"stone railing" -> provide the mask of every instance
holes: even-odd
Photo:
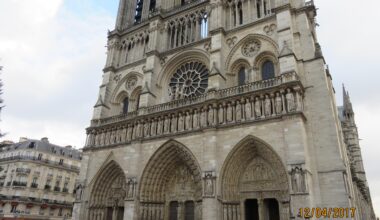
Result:
[[[304,89],[296,73],[290,72],[272,79],[251,83],[241,86],[210,92],[197,97],[178,100],[158,105],[140,109],[131,115],[126,115],[99,120],[94,120],[91,127],[87,129],[88,133],[86,148],[115,145],[123,143],[129,143],[135,140],[149,139],[197,131],[209,128],[215,128],[247,123],[282,117],[289,114],[299,113],[303,111],[303,99]]]

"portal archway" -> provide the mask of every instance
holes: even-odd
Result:
[[[222,168],[221,179],[222,215],[224,220],[282,220],[289,219],[289,184],[286,169],[282,162],[280,157],[276,153],[269,145],[256,138],[249,136],[241,141],[230,153],[227,157]]]
[[[201,170],[196,159],[189,149],[179,142],[173,141],[169,141],[157,150],[148,163],[143,173],[139,190],[140,200],[140,219],[144,220],[151,219],[158,219],[173,220],[182,219],[182,216],[188,216],[188,219],[201,219],[202,189],[202,183]]]
[[[101,170],[96,176],[90,187],[92,186],[91,191],[89,203],[89,209],[88,220],[122,220],[124,216],[124,200],[126,193],[126,178],[124,173],[122,169],[116,162],[112,160],[106,165]]]

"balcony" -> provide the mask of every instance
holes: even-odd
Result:
[[[12,157],[2,158],[1,157],[0,162],[17,161],[28,161],[36,163],[49,165],[51,166],[58,167],[72,171],[79,173],[80,168],[76,166],[70,165],[65,163],[61,163],[61,165],[59,161],[54,161],[46,159],[42,160],[38,160],[38,158],[33,156],[14,156]],[[24,174],[28,174],[31,172],[30,169],[21,168],[17,168],[16,171],[16,173]],[[19,171],[19,172],[17,171],[18,169]]]
[[[13,181],[13,182],[12,186],[17,187],[26,187],[27,186],[27,182],[21,181]]]
[[[38,188],[38,184],[36,183],[31,183],[31,186],[29,187],[34,188]]]
[[[67,193],[69,191],[68,188],[63,188],[62,192]]]
[[[46,190],[51,190],[51,186],[47,184],[46,184],[44,188]]]
[[[176,100],[158,105],[142,108],[135,112],[129,114],[112,117],[92,121],[91,126],[88,130],[89,135],[87,145],[87,149],[124,143],[129,143],[135,140],[144,140],[157,138],[186,133],[190,133],[209,128],[221,128],[267,120],[281,118],[287,115],[302,114],[303,108],[303,99],[304,89],[296,73],[294,72],[288,72],[272,79],[254,82],[240,86],[215,91],[211,91],[202,95],[195,97]]]
[[[30,174],[31,170],[32,169],[26,168],[17,168],[16,171],[17,174],[21,174],[26,175]]]

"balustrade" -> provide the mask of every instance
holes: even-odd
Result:
[[[295,72],[289,72],[275,78],[252,83],[241,86],[210,92],[196,97],[178,100],[155,106],[139,109],[138,114],[134,113],[135,117],[124,116],[113,118],[94,121],[92,127],[88,129],[88,139],[86,145],[88,147],[95,147],[106,146],[123,143],[128,143],[134,140],[146,139],[200,130],[204,128],[226,126],[251,122],[273,118],[288,114],[302,112],[303,108],[303,88]]]

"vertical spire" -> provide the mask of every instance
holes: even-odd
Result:
[[[354,113],[352,105],[348,91],[347,92],[343,83],[343,100],[344,114],[345,118],[350,120],[354,120]]]

